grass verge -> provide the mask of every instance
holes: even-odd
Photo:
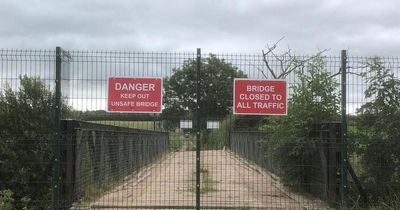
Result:
[[[200,187],[201,185],[200,193],[203,194],[204,194],[217,191],[217,189],[215,185],[217,182],[212,180],[210,173],[207,169],[203,168],[200,169],[201,183]],[[191,185],[189,189],[189,191],[195,193],[196,191],[196,181],[195,176],[196,178],[196,172],[193,172],[193,177],[194,177],[191,181]]]

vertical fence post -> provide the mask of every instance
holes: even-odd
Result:
[[[341,152],[342,156],[341,173],[341,205],[344,207],[348,206],[347,205],[347,190],[348,186],[347,179],[347,166],[348,162],[347,151],[347,124],[346,101],[346,90],[347,84],[346,86],[347,74],[347,54],[346,50],[342,50],[341,53],[341,143]]]
[[[60,169],[61,159],[60,161],[61,155],[61,147],[60,143],[61,139],[61,121],[60,123],[61,117],[61,67],[62,63],[61,52],[61,47],[56,47],[56,66],[55,89],[55,94],[54,109],[55,113],[54,118],[54,157],[55,155],[54,164],[54,173],[53,177],[54,181],[53,206],[55,210],[60,210],[60,199],[61,187],[60,182],[61,176]]]
[[[200,93],[199,87],[200,83],[200,79],[201,57],[201,50],[199,47],[197,50],[197,55],[196,76],[196,105],[197,103],[196,110],[196,210],[200,210],[200,197],[201,193],[200,182],[201,176],[200,171],[201,173],[200,162],[200,144],[200,133],[201,129],[200,124],[200,117],[201,115],[200,110],[200,106],[199,99],[200,101],[199,91]]]

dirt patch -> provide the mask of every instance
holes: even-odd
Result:
[[[256,166],[251,164],[230,152],[221,150],[211,150],[201,152],[202,184],[201,204],[204,209],[328,209],[321,201],[315,199],[308,199],[291,192],[284,187],[274,175]],[[92,209],[122,209],[126,208],[147,209],[190,209],[195,207],[195,178],[195,151],[178,151],[180,152],[169,153],[164,160],[157,162],[128,178],[126,182],[108,192],[98,200],[89,204]]]

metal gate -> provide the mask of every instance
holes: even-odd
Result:
[[[2,155],[0,174],[4,178],[0,183],[0,204],[10,208],[55,209],[325,209],[339,207],[365,207],[394,198],[398,190],[397,155],[396,145],[398,121],[391,122],[388,118],[397,117],[399,88],[397,58],[353,57],[348,58],[344,50],[341,56],[297,56],[272,54],[268,51],[259,55],[239,54],[202,54],[199,48],[196,53],[93,51],[68,51],[57,47],[55,51],[1,50],[1,115],[5,120],[0,134]],[[271,79],[285,80],[288,85],[288,116],[238,115],[233,114],[233,85],[236,78],[260,80]],[[162,113],[117,112],[108,109],[109,78],[162,78]],[[380,96],[387,94],[388,89],[391,95],[380,102]],[[394,129],[385,130],[385,124],[390,124]],[[149,89],[143,85],[130,88]],[[120,97],[135,97],[130,94]],[[385,193],[391,196],[382,197]]]
[[[69,60],[62,62],[64,67],[61,71],[61,85],[71,106],[77,111],[75,119],[80,121],[64,122],[69,129],[65,129],[63,142],[70,142],[61,153],[66,154],[65,169],[64,181],[59,196],[63,205],[75,208],[89,207],[93,209],[135,208],[142,209],[233,209],[303,208],[308,205],[317,208],[328,207],[319,198],[310,199],[291,192],[277,176],[278,171],[271,170],[269,165],[264,164],[268,139],[268,132],[260,130],[262,125],[269,118],[260,116],[232,116],[233,82],[235,78],[266,79],[267,73],[259,69],[262,60],[256,60],[254,56],[230,56],[207,54],[202,55],[199,49],[196,53],[141,53],[119,52],[88,52],[68,51]],[[105,112],[107,100],[107,81],[108,77],[129,77],[140,78],[163,77],[164,109],[161,114],[149,114]],[[312,182],[315,186],[310,186],[316,192],[324,191],[321,186],[330,184],[325,182],[326,176],[319,177],[321,182]],[[333,188],[337,198],[339,186],[335,182]],[[336,163],[335,168],[334,174],[340,170],[340,165]],[[315,170],[321,169],[317,165]]]

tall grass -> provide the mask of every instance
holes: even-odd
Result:
[[[388,198],[387,199],[374,202],[374,203],[367,207],[363,207],[359,202],[355,202],[351,207],[345,209],[354,210],[362,209],[369,210],[396,210],[400,209],[400,194],[398,193],[393,193],[393,195]]]

